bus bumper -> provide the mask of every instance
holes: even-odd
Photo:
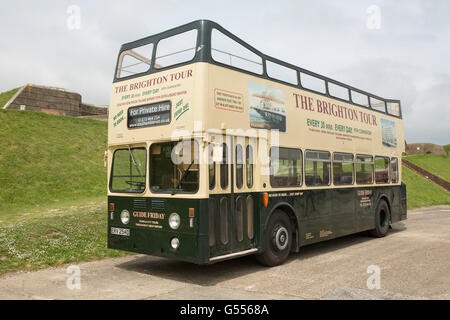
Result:
[[[108,217],[107,244],[108,248],[162,257],[199,264],[209,263],[209,251],[208,236],[203,222],[199,220],[202,206],[206,205],[206,201],[201,199],[156,199],[164,204],[159,211],[152,207],[151,201],[155,202],[155,198],[116,197],[108,196]],[[170,214],[175,212],[179,214],[181,222],[179,228],[175,230],[169,226],[168,221]],[[120,219],[122,211],[127,211],[130,217],[129,223],[125,224]],[[175,250],[170,243],[174,238],[178,239],[179,245]],[[189,212],[192,208],[194,212],[194,217],[189,217]]]

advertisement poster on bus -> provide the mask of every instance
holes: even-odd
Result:
[[[277,129],[282,132],[286,132],[286,108],[284,92],[282,90],[255,83],[249,81],[248,86],[249,107],[250,121],[250,126],[254,128],[265,129]]]
[[[383,146],[395,148],[397,147],[397,143],[395,127],[395,123],[396,122],[382,118],[381,117],[382,138],[382,142]]]

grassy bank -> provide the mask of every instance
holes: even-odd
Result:
[[[82,205],[61,209],[49,209],[44,211],[39,215],[9,225],[1,224],[0,229],[0,276],[8,271],[29,270],[34,270],[52,266],[107,257],[115,257],[127,255],[128,253],[106,248],[106,201],[86,203]]]
[[[449,182],[450,180],[450,156],[445,155],[427,154],[423,154],[419,155],[415,155],[405,156],[404,158],[418,166]]]
[[[450,193],[441,187],[435,184],[429,180],[419,175],[415,172],[403,166],[403,173],[402,180],[406,183],[407,187],[407,203],[408,209],[430,206],[435,205],[450,205]]]
[[[450,156],[450,144],[446,144],[448,145],[444,145],[444,148],[448,156],[449,154]]]
[[[5,92],[0,93],[0,109],[7,103],[18,90],[20,88],[16,88]]]
[[[52,115],[37,112],[8,110],[0,110],[0,220],[8,219],[7,216],[54,206],[72,201],[78,201],[106,195],[106,170],[103,163],[104,152],[107,147],[107,122]]]

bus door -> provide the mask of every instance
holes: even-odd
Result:
[[[248,144],[248,139],[241,143],[241,139],[232,136],[224,137],[219,149],[217,144],[210,144],[211,153],[214,153],[214,161],[210,161],[209,166],[209,174],[210,194],[208,202],[209,237],[210,257],[214,257],[237,252],[253,247],[255,231],[256,221],[254,214],[255,201],[254,196],[250,191],[253,187],[253,165],[251,168],[245,164],[246,150],[253,152],[254,147],[247,148]],[[251,188],[248,188],[246,174],[248,170],[251,175],[248,181]],[[255,157],[254,154],[252,154],[252,165]],[[219,151],[222,157],[216,156]],[[238,160],[236,165],[236,156]],[[240,157],[244,158],[243,162]]]
[[[254,177],[255,158],[256,143],[254,143],[255,139],[241,136],[233,137],[233,180],[232,199],[234,203],[234,209],[231,222],[230,235],[233,240],[233,251],[240,251],[252,248],[254,247],[254,232],[256,224],[255,213],[255,195],[253,192],[254,185],[253,181]]]

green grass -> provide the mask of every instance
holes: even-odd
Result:
[[[21,214],[26,211],[32,211],[67,203],[72,201],[76,203],[82,200],[106,196],[106,171],[103,160],[104,152],[107,148],[107,122],[52,115],[37,112],[10,110],[0,110],[0,220],[8,219],[8,216]]]
[[[445,145],[443,146],[448,156],[449,154],[450,156],[450,144]]]
[[[419,175],[415,172],[403,166],[402,176],[402,180],[406,183],[407,197],[407,205],[408,209],[437,205],[450,205],[450,192],[448,192],[443,188],[435,184],[429,180]]]
[[[131,254],[106,248],[107,230],[107,223],[106,200],[102,201],[90,203],[61,210],[45,210],[41,215],[28,218],[10,225],[0,225],[0,275],[13,271],[24,270],[35,270],[52,266],[109,257],[117,257]]]
[[[447,181],[450,181],[450,156],[445,155],[425,154],[418,155],[414,155],[406,156],[403,158],[422,168]]]
[[[129,253],[106,249],[107,229],[106,194],[106,169],[103,162],[104,151],[107,147],[107,122],[52,115],[37,112],[8,110],[0,110],[0,275],[10,271],[32,270],[69,263],[109,257],[123,256]]]
[[[18,90],[20,88],[16,88],[5,92],[0,93],[0,109],[7,103]]]

